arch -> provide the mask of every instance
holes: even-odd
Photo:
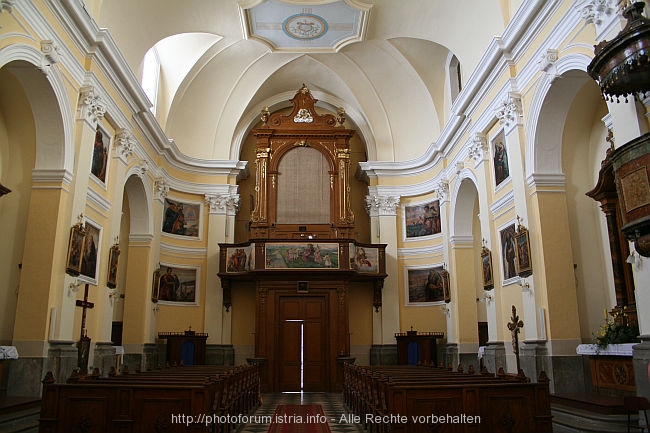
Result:
[[[67,182],[71,180],[74,166],[73,123],[75,118],[65,86],[56,68],[51,66],[43,66],[44,57],[41,52],[30,46],[15,44],[0,50],[0,68],[6,68],[16,76],[23,86],[25,93],[32,108],[35,123],[36,143],[35,173],[42,173],[49,178],[53,176]]]
[[[591,60],[588,56],[580,54],[572,54],[558,60],[554,65],[558,75],[545,74],[538,85],[532,100],[526,131],[526,175],[528,179],[537,175],[555,176],[563,180],[561,153],[562,136],[564,129],[564,123],[572,101],[584,83],[590,79],[586,73],[586,69]],[[546,129],[541,126],[546,123],[554,126]]]
[[[454,237],[473,238],[472,227],[473,227],[474,209],[475,200],[478,195],[477,180],[473,172],[465,168],[459,175],[452,194],[452,205],[450,223],[450,235]]]
[[[124,191],[129,202],[131,235],[153,235],[153,215],[150,209],[152,209],[152,193],[150,189],[137,172],[137,167],[132,167],[125,177]]]

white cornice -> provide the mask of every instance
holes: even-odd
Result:
[[[442,155],[448,153],[452,145],[457,144],[460,138],[465,132],[474,133],[484,133],[494,121],[494,114],[483,111],[479,115],[482,121],[479,125],[471,125],[469,121],[481,107],[487,94],[513,61],[524,55],[532,42],[538,35],[540,30],[562,3],[562,0],[530,0],[522,4],[501,37],[495,37],[490,44],[452,106],[452,117],[445,125],[439,138],[425,152],[421,157],[405,162],[385,162],[371,161],[360,164],[361,169],[365,171],[369,177],[407,176],[424,172],[432,168]],[[523,85],[522,82],[514,83],[515,88]],[[506,86],[512,91],[513,82]]]
[[[398,257],[424,257],[442,254],[444,249],[442,244],[438,244],[432,246],[422,247],[398,248],[397,253]]]
[[[512,190],[510,190],[503,196],[494,202],[490,207],[490,211],[494,218],[496,218],[508,210],[514,207],[514,194]]]
[[[98,212],[103,215],[107,215],[110,210],[111,206],[111,202],[106,199],[93,189],[89,188],[87,192],[87,204],[94,208]]]
[[[35,185],[41,183],[61,183],[64,185],[70,185],[73,178],[73,174],[67,170],[63,169],[33,169],[32,172],[32,181]]]
[[[207,248],[193,248],[185,246],[172,245],[161,241],[160,246],[160,252],[169,254],[175,257],[180,256],[198,256],[203,257],[207,255]]]

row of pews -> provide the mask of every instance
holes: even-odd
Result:
[[[260,405],[260,378],[257,366],[181,366],[142,372],[130,373],[126,370],[117,375],[113,369],[107,377],[101,377],[97,371],[89,375],[73,374],[66,383],[56,383],[50,372],[43,381],[43,389],[39,432],[44,433],[94,432],[153,432],[200,432],[227,433],[237,427],[243,416],[252,412]]]
[[[505,374],[502,369],[495,375],[484,370],[476,375],[472,368],[465,373],[460,366],[457,371],[447,368],[426,365],[410,366],[362,366],[345,364],[343,397],[346,405],[356,416],[356,421],[363,425],[368,433],[470,432],[539,433],[553,432],[549,392],[549,380],[543,372],[535,384],[522,374],[516,375]]]

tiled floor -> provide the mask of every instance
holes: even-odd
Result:
[[[352,423],[347,423],[341,419],[341,415],[350,413],[343,403],[342,394],[338,393],[281,393],[276,394],[263,394],[263,405],[252,415],[260,417],[264,416],[271,417],[274,413],[277,406],[283,404],[321,404],[332,433],[360,433],[364,431],[360,426]],[[237,433],[267,433],[270,424],[250,423],[252,424],[242,425],[237,429]]]

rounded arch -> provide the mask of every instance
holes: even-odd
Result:
[[[131,231],[130,235],[147,235],[152,236],[154,227],[152,210],[152,194],[151,190],[137,171],[137,167],[132,167],[127,173],[125,177],[124,191],[129,204],[130,214],[130,227]]]
[[[477,180],[473,172],[467,169],[460,172],[451,197],[451,201],[452,205],[450,223],[450,236],[457,237],[473,238],[473,234],[472,230],[473,224],[475,202],[478,195]]]
[[[260,113],[263,107],[267,107],[271,113],[287,108],[291,108],[290,100],[295,94],[295,89],[277,94],[264,100],[262,103],[249,110],[243,114],[233,135],[233,141],[231,146],[230,159],[235,160],[239,159],[241,154],[243,145],[251,130],[257,126],[260,121]],[[356,129],[359,136],[365,146],[366,153],[369,160],[376,159],[377,152],[373,132],[367,120],[359,110],[337,97],[330,94],[315,90],[311,93],[318,101],[318,105],[324,106],[332,112],[336,112],[338,106],[345,109],[346,116],[349,120],[354,125],[352,129]]]
[[[75,118],[65,86],[55,67],[43,66],[44,57],[42,53],[31,46],[16,44],[0,50],[0,68],[4,68],[13,73],[22,85],[32,109],[34,118],[36,135],[36,156],[34,169],[36,173],[40,172],[49,177],[59,177],[65,181],[69,181],[72,177],[74,165],[73,124]]]
[[[556,176],[563,179],[561,146],[565,120],[573,100],[583,84],[590,79],[586,73],[586,69],[591,60],[588,56],[580,54],[573,54],[560,58],[555,64],[556,75],[545,74],[538,85],[532,100],[526,131],[526,178],[536,175]],[[544,125],[554,125],[551,127],[544,127]]]

